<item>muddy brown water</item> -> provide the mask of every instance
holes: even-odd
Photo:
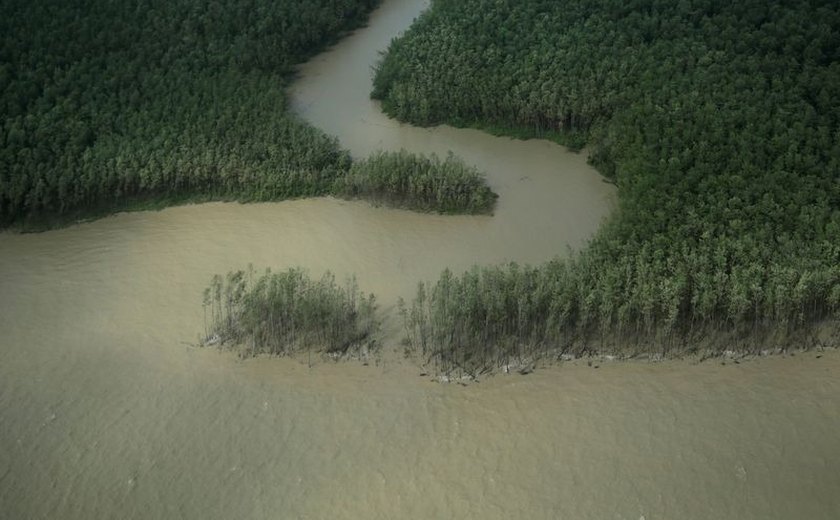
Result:
[[[603,364],[598,370],[574,362],[523,376],[497,376],[468,387],[432,383],[410,364],[393,357],[369,366],[270,359],[239,361],[229,354],[191,347],[202,327],[200,292],[212,275],[253,263],[256,267],[302,265],[314,272],[356,273],[363,289],[377,293],[387,314],[398,296],[410,296],[416,280],[434,278],[442,268],[512,260],[535,263],[584,244],[610,210],[615,194],[585,163],[585,157],[541,141],[516,141],[453,128],[417,129],[387,120],[367,98],[370,66],[377,54],[425,6],[421,0],[386,0],[368,25],[304,66],[291,92],[295,109],[360,156],[379,148],[456,153],[483,169],[501,197],[494,217],[438,217],[327,199],[253,205],[209,204],[119,215],[34,236],[0,233],[0,518],[488,518],[697,519],[840,518],[840,355],[831,352],[759,359],[739,364],[679,362]]]

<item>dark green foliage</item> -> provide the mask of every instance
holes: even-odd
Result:
[[[336,179],[335,192],[338,196],[365,199],[411,209],[444,213],[491,213],[498,196],[487,186],[483,177],[478,170],[467,165],[450,153],[443,161],[434,154],[430,156],[416,155],[402,150],[398,152],[379,152],[353,164],[348,174]]]
[[[796,2],[750,0],[745,2],[638,0],[438,0],[404,37],[394,41],[378,70],[373,94],[390,114],[415,123],[473,122],[576,132],[588,136],[594,164],[619,185],[619,210],[583,253],[561,270],[554,264],[541,268],[571,289],[553,296],[546,321],[564,323],[568,330],[673,338],[664,344],[689,340],[700,332],[806,328],[824,318],[837,315],[840,298],[840,3],[816,0]]]
[[[349,156],[338,148],[336,141],[288,114],[283,90],[293,66],[342,32],[360,23],[377,0],[244,0],[142,0],[138,2],[111,2],[102,0],[38,1],[8,0],[0,7],[0,226],[48,215],[73,215],[103,208],[119,208],[140,200],[198,198],[265,200],[328,193],[335,177],[349,168]]]
[[[338,286],[333,275],[327,272],[320,280],[312,281],[302,269],[290,269],[279,273],[267,272],[255,279],[252,272],[237,271],[228,273],[226,278],[216,275],[204,293],[204,305],[209,324],[206,334],[207,342],[242,347],[246,355],[268,354],[287,355],[307,350],[323,351],[329,353],[345,353],[352,347],[373,343],[372,335],[378,330],[379,325],[375,316],[376,307],[374,297],[360,292],[353,278],[344,287]]]

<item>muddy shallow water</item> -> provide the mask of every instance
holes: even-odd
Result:
[[[379,51],[425,6],[421,0],[387,0],[364,28],[304,66],[291,94],[297,111],[360,156],[379,148],[453,152],[483,169],[501,198],[494,217],[446,217],[375,208],[363,203],[318,199],[254,205],[210,204],[118,215],[90,223],[35,235],[0,234],[0,518],[561,518],[624,519],[789,518],[832,519],[840,517],[840,354],[831,352],[759,359],[737,365],[683,362],[606,364],[597,369],[571,363],[525,376],[498,376],[466,388],[432,383],[410,364],[388,356],[383,364],[305,364],[292,360],[260,359],[241,362],[233,356],[191,346],[202,328],[201,291],[212,275],[253,263],[256,267],[302,265],[314,272],[357,273],[361,289],[377,293],[386,314],[398,296],[409,296],[417,280],[434,278],[442,268],[512,260],[535,263],[584,244],[610,210],[615,194],[585,163],[585,157],[544,141],[516,141],[452,128],[416,129],[387,120],[367,98],[370,66]]]

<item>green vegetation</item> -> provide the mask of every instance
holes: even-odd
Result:
[[[332,354],[343,354],[353,347],[373,344],[373,335],[380,327],[375,315],[376,309],[374,297],[360,292],[353,278],[344,287],[338,286],[333,275],[327,272],[320,280],[313,281],[301,269],[290,269],[279,273],[266,272],[255,279],[253,272],[236,271],[228,273],[226,277],[215,276],[204,294],[205,319],[210,320],[205,331],[206,343],[241,347],[244,355],[270,354],[288,355],[304,351],[322,351]]]
[[[378,0],[246,1],[218,0],[142,0],[138,2],[8,0],[0,8],[0,227],[94,214],[160,200],[210,199],[267,200],[329,193],[335,178],[350,167],[349,155],[332,139],[287,113],[284,89],[293,66],[334,39],[340,32],[359,25]]]
[[[508,356],[521,345],[560,352],[576,341],[592,350],[614,350],[613,344],[637,343],[639,349],[685,352],[714,336],[740,339],[724,348],[760,348],[763,341],[796,342],[825,319],[836,319],[840,310],[840,6],[826,0],[794,2],[749,0],[744,2],[637,0],[437,0],[406,34],[393,42],[377,71],[373,93],[390,115],[418,124],[450,123],[518,127],[584,136],[592,151],[591,161],[619,187],[619,209],[583,252],[566,261],[556,261],[535,269],[504,268],[473,271],[457,279],[446,273],[437,284],[425,287],[407,315],[412,336],[439,356],[478,357]]]
[[[434,154],[430,156],[416,155],[402,150],[398,152],[380,152],[352,165],[347,175],[336,179],[335,190],[337,195],[352,198],[362,198],[395,206],[418,210],[445,213],[491,213],[497,197],[486,184],[478,170],[467,165],[450,153],[443,161]]]
[[[331,194],[340,185],[350,197],[365,196],[413,208],[449,212],[489,212],[493,201],[476,172],[455,160],[381,154],[352,168],[349,154],[339,148],[337,141],[288,113],[284,90],[294,65],[337,37],[340,32],[359,25],[379,0],[318,0],[311,2],[249,0],[244,2],[199,0],[195,2],[147,0],[136,4],[91,0],[80,2],[28,2],[13,0],[0,5],[0,112],[0,228],[13,225],[27,229],[40,229],[86,217],[100,216],[116,210],[158,207],[171,203],[214,200],[262,201]],[[452,186],[431,188],[408,179],[412,172],[422,173],[420,182],[433,182],[445,177]],[[394,174],[402,176],[398,186],[382,184],[395,181]],[[385,167],[407,168],[411,169],[387,173]],[[350,171],[351,178],[338,182]]]

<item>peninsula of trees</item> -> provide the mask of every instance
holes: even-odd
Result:
[[[334,194],[338,181],[352,166],[349,154],[333,139],[288,112],[285,91],[293,67],[344,32],[362,23],[379,0],[245,1],[222,0],[111,2],[100,0],[35,2],[11,0],[0,6],[0,229],[12,225],[26,229],[40,229],[76,219],[136,207],[158,206],[180,201],[223,200],[256,201]],[[388,199],[408,203],[409,193]],[[425,164],[426,159],[407,155],[406,160]],[[364,175],[356,166],[353,177],[359,181]]]
[[[433,154],[429,156],[417,155],[402,150],[398,152],[378,152],[365,159],[354,163],[347,174],[337,178],[334,191],[336,196],[365,199],[374,202],[421,211],[432,211],[440,213],[458,213],[481,214],[491,214],[498,196],[486,184],[484,177],[476,168],[469,166],[451,153],[443,160]]]

